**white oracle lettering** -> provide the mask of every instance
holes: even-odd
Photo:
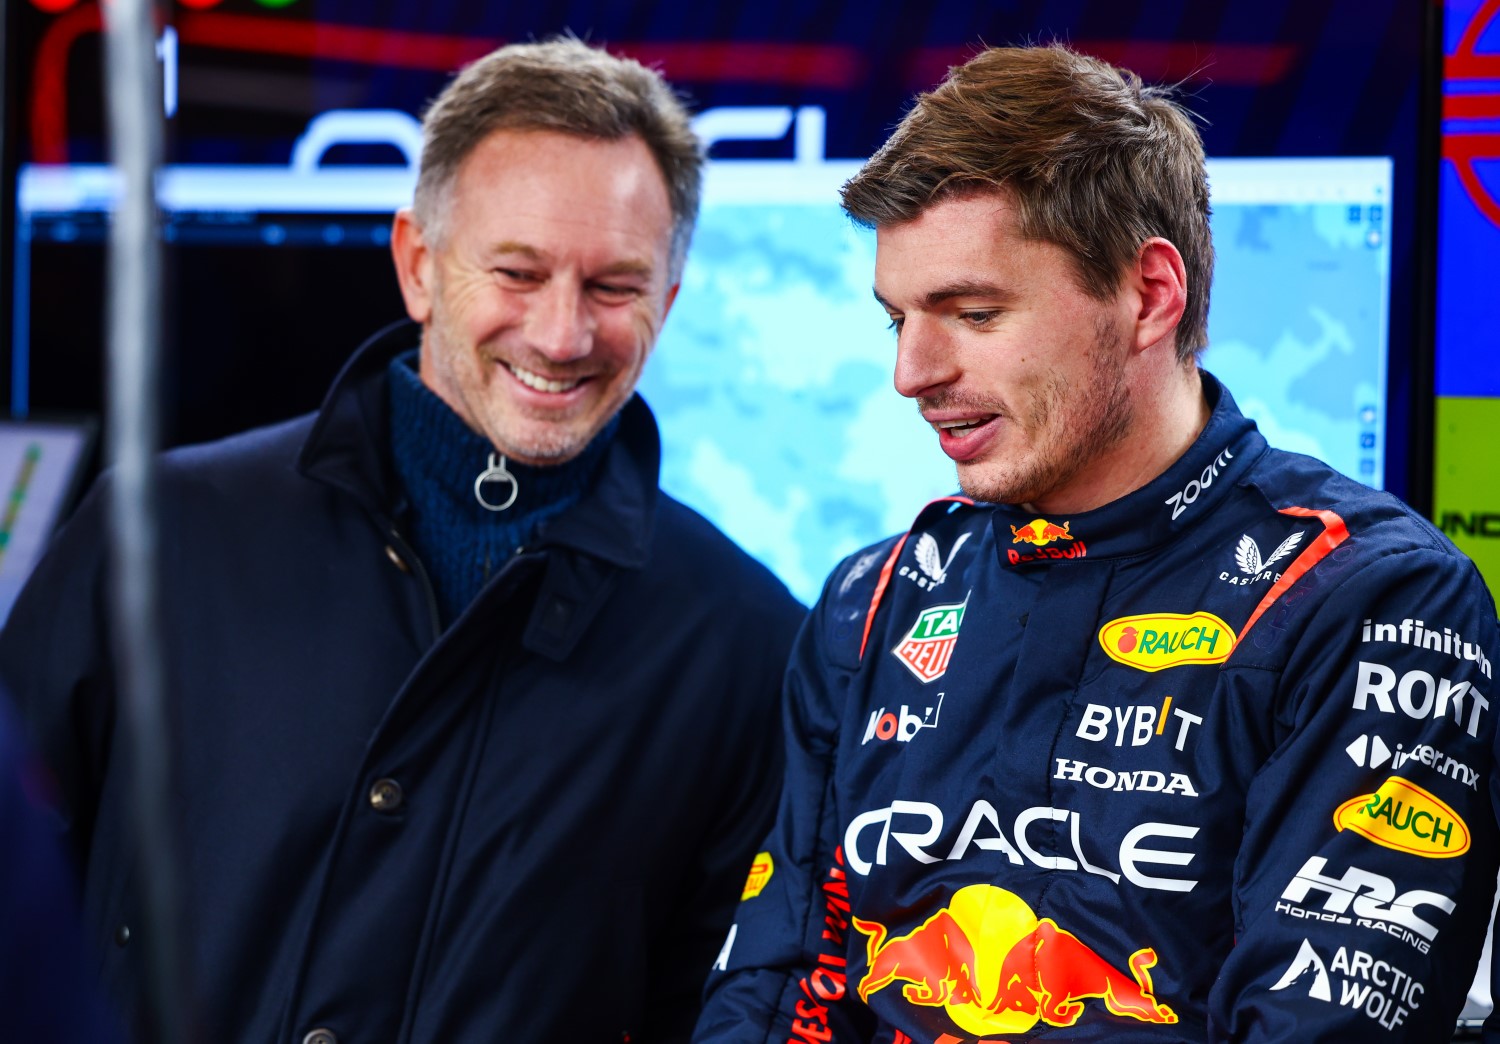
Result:
[[[1187,827],[1157,822],[1148,822],[1131,829],[1122,841],[1119,856],[1122,873],[1128,881],[1140,887],[1177,892],[1190,892],[1198,882],[1180,879],[1149,876],[1139,869],[1140,863],[1152,863],[1171,866],[1186,866],[1194,859],[1193,853],[1143,847],[1141,842],[1154,837],[1176,838],[1190,841],[1200,830],[1196,827]]]
[[[1308,859],[1283,892],[1281,898],[1290,903],[1304,903],[1310,893],[1319,892],[1325,895],[1322,907],[1325,912],[1341,915],[1351,912],[1358,918],[1382,921],[1408,929],[1430,941],[1436,937],[1439,928],[1417,915],[1416,909],[1423,906],[1432,907],[1446,914],[1455,910],[1454,901],[1436,892],[1416,888],[1396,896],[1394,884],[1390,879],[1351,865],[1340,879],[1322,875],[1328,861],[1324,857],[1314,856]]]
[[[1388,714],[1400,712],[1414,719],[1448,717],[1450,708],[1454,722],[1477,738],[1481,718],[1490,702],[1468,681],[1454,682],[1445,678],[1437,678],[1425,671],[1414,669],[1398,676],[1394,670],[1383,664],[1360,661],[1352,704],[1355,710],[1373,709]],[[1464,717],[1466,702],[1468,707],[1467,722]]]
[[[947,857],[948,862],[961,859],[971,845],[981,849],[1003,852],[1012,864],[1021,865],[1023,861],[1021,856],[1010,843],[1001,829],[997,812],[988,801],[981,799],[975,802],[953,847]],[[976,836],[981,825],[987,825],[994,835],[981,838]]]
[[[1138,791],[1149,793],[1179,794],[1197,798],[1198,793],[1187,775],[1178,772],[1168,773],[1156,770],[1117,770],[1072,759],[1057,758],[1054,779],[1077,782],[1085,782],[1097,789],[1119,792]]]
[[[1086,872],[1119,883],[1122,874],[1097,864],[1085,854],[1079,812],[1050,806],[1034,806],[1018,811],[1007,838],[994,805],[982,799],[973,803],[955,840],[943,861],[963,860],[973,849],[1000,853],[1015,866],[1028,863],[1044,869]],[[844,834],[844,855],[854,873],[867,877],[875,867],[887,865],[893,841],[912,858],[926,865],[940,860],[926,849],[935,843],[944,826],[941,809],[927,802],[893,801],[890,806],[861,813],[851,820]],[[1144,844],[1151,838],[1193,839],[1199,828],[1150,821],[1131,830],[1122,842],[1117,856],[1125,878],[1141,888],[1181,892],[1191,891],[1198,883],[1196,879],[1157,876],[1144,870],[1152,865],[1186,867],[1194,860],[1196,853],[1155,849]],[[1067,823],[1072,850],[1068,856],[1041,852],[1030,835],[1038,823]],[[870,830],[878,826],[880,831],[871,851]],[[905,822],[897,817],[914,817],[916,822]],[[1053,839],[1059,832],[1052,830],[1046,835]]]
[[[923,863],[937,863],[938,859],[923,852],[920,846],[935,841],[942,829],[943,817],[940,809],[931,803],[896,800],[889,807],[860,814],[851,821],[845,836],[844,849],[851,866],[863,875],[868,875],[873,865],[887,865],[888,841],[893,839],[916,860]],[[874,824],[881,825],[881,832],[873,862],[861,858],[858,840],[865,829]],[[898,815],[925,817],[928,821],[927,828],[921,832],[896,832],[891,829],[892,818]]]

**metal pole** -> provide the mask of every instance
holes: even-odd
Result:
[[[112,157],[121,187],[110,236],[108,320],[109,376],[107,437],[113,469],[111,550],[114,648],[131,758],[132,807],[136,820],[136,865],[142,921],[131,929],[130,944],[142,946],[146,976],[145,1021],[151,1040],[169,1044],[185,1044],[183,963],[176,906],[177,874],[170,802],[171,753],[166,726],[160,620],[154,456],[158,447],[158,388],[161,323],[161,263],[155,183],[162,152],[161,91],[155,57],[155,19],[150,0],[108,0],[104,4],[106,27],[106,88]]]

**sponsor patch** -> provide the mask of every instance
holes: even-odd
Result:
[[[1159,711],[1154,705],[1136,704],[1113,706],[1090,703],[1086,705],[1075,732],[1077,738],[1096,743],[1112,740],[1114,746],[1143,746],[1160,736],[1172,736],[1174,748],[1179,751],[1184,750],[1192,728],[1203,723],[1203,717],[1172,706],[1173,696],[1166,695]],[[1168,733],[1169,721],[1173,727]]]
[[[1295,990],[1315,1000],[1359,1011],[1389,1032],[1404,1023],[1410,1014],[1420,1008],[1425,986],[1389,961],[1361,950],[1340,946],[1328,963],[1305,937],[1297,953],[1271,991]],[[1340,987],[1335,994],[1334,981]]]
[[[1150,971],[1158,959],[1152,947],[1137,948],[1118,969],[1081,939],[1050,918],[1039,918],[1022,897],[993,885],[981,883],[959,888],[945,906],[907,934],[895,936],[885,924],[853,916],[850,923],[866,937],[865,972],[855,989],[860,1000],[868,1003],[872,994],[890,987],[911,1005],[944,1009],[949,1019],[966,1032],[989,1040],[998,1035],[1029,1034],[1040,1023],[1055,1027],[1072,1027],[1086,1014],[1092,1025],[1104,1017],[1174,1025],[1179,1016],[1156,996]],[[945,1034],[939,1041],[957,1039]]]
[[[1161,613],[1136,615],[1111,620],[1099,630],[1098,639],[1105,652],[1116,661],[1143,671],[1153,672],[1182,665],[1221,663],[1228,659],[1236,644],[1236,633],[1223,620],[1211,613],[1200,611],[1190,614]]]
[[[937,540],[929,533],[922,533],[917,540],[914,552],[917,566],[901,565],[897,575],[916,583],[922,590],[931,590],[943,583],[959,551],[970,538],[970,533],[963,533],[957,539],[946,557],[942,556]]]
[[[1235,552],[1235,562],[1239,571],[1238,575],[1226,571],[1219,573],[1219,579],[1232,585],[1243,586],[1267,580],[1274,581],[1281,579],[1281,573],[1273,571],[1272,566],[1291,554],[1303,538],[1303,533],[1298,531],[1285,538],[1264,560],[1256,541],[1247,534],[1243,534]]]
[[[967,595],[963,603],[933,606],[921,611],[907,634],[891,652],[900,661],[924,684],[934,682],[946,672],[958,637],[967,601]]]
[[[1475,662],[1486,679],[1492,677],[1492,664],[1478,643],[1466,641],[1460,633],[1446,626],[1440,629],[1435,625],[1428,625],[1421,619],[1405,618],[1398,623],[1383,623],[1366,618],[1361,625],[1361,643],[1382,642],[1400,644],[1438,652],[1461,660]]]
[[[1421,787],[1403,778],[1391,776],[1374,793],[1359,796],[1341,804],[1333,815],[1334,824],[1340,831],[1351,830],[1384,847],[1428,858],[1447,858],[1461,855],[1470,849],[1470,835],[1466,823],[1451,807]]]
[[[952,841],[943,839],[945,821],[942,809],[929,801],[895,800],[887,806],[860,813],[849,822],[841,849],[854,873],[867,877],[874,868],[904,856],[924,865],[978,857],[971,850],[998,854],[1017,867],[1028,863],[1046,870],[1080,872],[1103,877],[1118,887],[1122,879],[1139,888],[1185,893],[1192,891],[1199,881],[1184,876],[1197,853],[1170,846],[1192,841],[1199,832],[1199,827],[1155,821],[1139,823],[1126,832],[1113,853],[1100,854],[1097,842],[1084,846],[1085,836],[1094,842],[1096,835],[1085,832],[1078,811],[1052,806],[1033,806],[1017,810],[1007,832],[996,806],[981,798],[972,804]],[[1046,854],[1035,847],[1031,831],[1057,841],[1061,848],[1071,839],[1070,855]],[[1110,869],[1109,854],[1119,870]]]
[[[774,872],[774,862],[771,855],[768,851],[762,851],[755,856],[742,893],[742,902],[759,896],[771,879]]]
[[[1156,770],[1126,770],[1091,764],[1075,759],[1056,758],[1055,779],[1086,783],[1097,789],[1119,792],[1137,791],[1198,797],[1198,793],[1187,775],[1176,772],[1168,773]]]
[[[1351,864],[1340,878],[1325,874],[1328,860],[1320,856],[1311,856],[1303,865],[1284,890],[1275,908],[1278,913],[1298,919],[1357,926],[1390,935],[1426,955],[1439,932],[1424,907],[1450,915],[1457,906],[1451,898],[1431,890],[1413,889],[1397,894],[1393,880]],[[1314,897],[1322,897],[1322,903],[1313,902]]]
[[[1059,526],[1045,519],[1037,518],[1018,529],[1015,525],[1010,527],[1013,537],[1013,543],[1026,543],[1039,547],[1043,547],[1055,541],[1074,541],[1074,537],[1069,531],[1071,522],[1065,522]]]
[[[882,741],[910,742],[923,729],[937,727],[945,693],[939,692],[935,705],[923,707],[921,716],[909,709],[908,705],[901,705],[898,712],[887,711],[883,706],[872,712],[860,745],[865,745],[873,740]]]
[[[1168,498],[1163,503],[1172,507],[1171,519],[1175,520],[1195,502],[1204,490],[1208,489],[1229,461],[1235,458],[1227,446],[1217,456],[1201,473],[1198,477],[1189,481],[1182,490]]]
[[[1358,676],[1352,703],[1353,709],[1362,711],[1372,709],[1385,714],[1401,713],[1415,720],[1437,719],[1451,716],[1455,724],[1465,729],[1470,736],[1477,737],[1481,719],[1489,707],[1489,701],[1473,683],[1442,678],[1421,670],[1410,670],[1398,676],[1394,670],[1384,664],[1361,661],[1358,665]]]

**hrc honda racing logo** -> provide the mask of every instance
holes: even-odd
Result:
[[[1085,1017],[1091,1022],[1109,1018],[1170,1025],[1179,1021],[1173,1009],[1156,998],[1150,971],[1158,960],[1154,948],[1137,948],[1125,961],[1128,973],[1114,966],[1084,941],[1049,918],[1039,919],[1024,900],[1008,890],[982,883],[960,888],[944,907],[908,933],[894,938],[884,924],[852,915],[849,922],[866,937],[866,972],[855,989],[862,1002],[899,981],[900,995],[909,1005],[942,1010],[958,1028],[990,1041],[996,1034],[1027,1034],[1040,1022],[1053,1027],[1072,1027]]]
[[[1395,884],[1390,878],[1350,865],[1339,878],[1326,874],[1328,859],[1314,855],[1307,860],[1285,888],[1275,908],[1278,913],[1295,918],[1361,927],[1391,935],[1426,955],[1440,930],[1428,919],[1424,907],[1450,915],[1456,907],[1455,901],[1440,893],[1424,889],[1413,889],[1397,894]]]
[[[1010,824],[1008,835],[997,810],[987,799],[974,801],[956,834],[944,839],[944,814],[937,805],[922,801],[895,800],[888,806],[861,813],[851,820],[843,838],[843,852],[851,870],[866,877],[875,868],[903,855],[925,865],[974,857],[971,849],[996,853],[1018,866],[1028,863],[1043,869],[1087,873],[1103,877],[1117,885],[1123,880],[1140,888],[1187,893],[1197,885],[1197,879],[1184,876],[1197,854],[1169,846],[1194,839],[1199,827],[1152,821],[1142,823],[1127,831],[1111,861],[1097,851],[1085,852],[1080,813],[1066,808],[1035,806],[1019,810]],[[1069,855],[1044,854],[1036,849],[1031,832],[1049,839],[1070,839]]]

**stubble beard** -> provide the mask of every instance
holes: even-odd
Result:
[[[1118,445],[1130,430],[1134,413],[1128,386],[1124,378],[1124,352],[1116,350],[1119,337],[1112,325],[1102,317],[1096,325],[1095,338],[1088,350],[1092,366],[1085,388],[1079,389],[1058,373],[1051,376],[1029,404],[1022,426],[1031,450],[1018,460],[1001,461],[959,471],[959,483],[965,494],[975,501],[1010,504],[1035,503],[1066,486],[1101,455]],[[979,407],[1002,415],[1007,423],[1016,424],[1017,414],[999,402]]]

